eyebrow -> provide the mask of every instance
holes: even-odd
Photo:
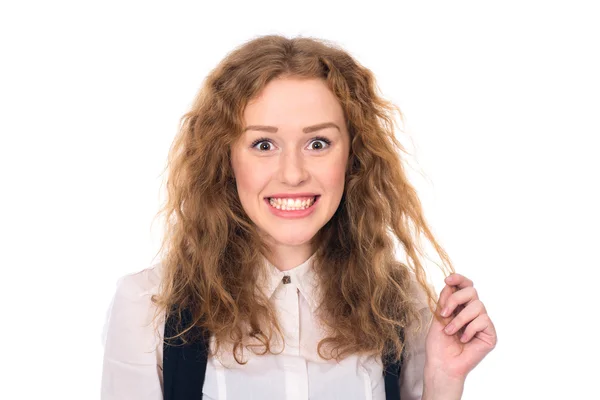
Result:
[[[328,128],[335,128],[341,131],[338,125],[332,122],[326,122],[306,127],[302,129],[303,133],[309,133],[317,131]],[[278,128],[273,126],[257,125],[251,125],[244,128],[243,132],[249,130],[262,131],[272,133],[276,133],[278,130]]]

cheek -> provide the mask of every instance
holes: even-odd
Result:
[[[255,196],[259,194],[265,187],[268,180],[268,176],[267,171],[255,164],[251,164],[241,162],[236,164],[235,173],[237,187],[240,198]]]
[[[321,168],[320,170],[321,180],[328,186],[337,188],[341,190],[345,183],[345,171],[346,167],[342,160],[338,162],[333,163],[326,168]]]

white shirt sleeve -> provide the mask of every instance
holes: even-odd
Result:
[[[426,354],[426,338],[433,316],[428,306],[426,294],[415,280],[413,283],[414,296],[419,305],[418,307],[423,321],[423,327],[420,332],[416,332],[416,323],[407,329],[406,340],[405,357],[401,368],[400,381],[400,392],[402,400],[421,400],[423,389],[423,379]]]
[[[134,400],[138,399],[151,400],[163,400],[162,383],[162,362],[158,346],[162,346],[162,342],[157,339],[155,327],[151,323],[154,315],[155,307],[151,301],[151,297],[155,290],[157,278],[153,267],[136,274],[127,275],[120,279],[107,316],[104,332],[104,355],[101,385],[101,400]]]

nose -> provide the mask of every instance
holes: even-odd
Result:
[[[305,167],[305,161],[300,151],[291,150],[283,153],[280,158],[279,173],[279,178],[282,183],[285,183],[291,186],[296,186],[308,179],[308,172]]]

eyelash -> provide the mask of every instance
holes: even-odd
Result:
[[[328,147],[331,143],[331,141],[324,137],[318,136],[311,139],[311,143],[313,141],[321,141],[325,143],[326,143]],[[272,144],[272,141],[268,138],[264,138],[264,137],[256,140],[252,143],[251,148],[253,148],[258,144],[262,142],[267,142]],[[325,150],[323,149],[322,149],[318,151]],[[265,150],[261,151],[264,152],[264,151]]]

